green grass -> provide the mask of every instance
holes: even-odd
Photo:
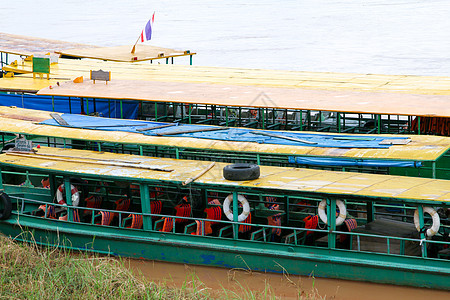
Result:
[[[31,244],[17,243],[3,236],[0,236],[0,299],[210,299],[208,292],[198,284],[194,285],[187,283],[181,288],[177,289],[157,284],[140,279],[124,266],[123,261],[113,258],[71,253],[66,250],[59,250],[55,248],[41,248]]]
[[[215,291],[206,287],[195,274],[190,274],[180,288],[170,287],[163,283],[156,283],[148,281],[142,274],[135,274],[125,266],[125,262],[120,259],[49,247],[40,247],[32,243],[22,243],[16,242],[0,234],[0,299],[213,299],[279,299],[268,283],[263,291],[253,291],[238,283],[239,289],[232,291],[224,288]],[[323,299],[316,293],[306,293],[299,288],[298,299]]]

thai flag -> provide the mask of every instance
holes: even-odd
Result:
[[[145,27],[142,31],[140,37],[140,41],[143,42],[149,40],[151,40],[152,32],[152,28],[154,20],[154,17],[155,13],[153,13],[152,17],[147,23]]]

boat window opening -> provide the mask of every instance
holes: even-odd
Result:
[[[247,223],[239,222],[233,230],[234,223],[223,215],[219,220],[210,218],[205,209],[217,206],[222,213],[224,200],[233,193],[228,190],[196,188],[183,188],[177,184],[164,182],[148,185],[148,199],[150,203],[161,202],[160,209],[157,213],[143,210],[140,182],[102,180],[95,178],[70,176],[69,180],[77,189],[80,194],[80,205],[65,207],[55,202],[55,196],[49,189],[45,189],[53,180],[55,189],[64,183],[64,177],[26,171],[4,167],[2,171],[2,184],[13,196],[34,199],[41,199],[41,203],[15,205],[22,213],[39,216],[35,211],[43,205],[54,206],[57,219],[72,212],[73,218],[67,222],[74,221],[77,214],[82,223],[91,224],[102,224],[96,217],[103,211],[110,212],[115,218],[107,225],[122,228],[132,227],[133,217],[136,224],[141,224],[147,214],[152,217],[154,226],[146,230],[157,230],[156,223],[164,218],[172,218],[175,226],[172,231],[178,234],[193,234],[222,238],[233,238],[270,243],[279,243],[296,241],[298,245],[321,247],[328,247],[330,235],[335,237],[334,247],[342,249],[408,255],[419,255],[419,249],[413,240],[421,238],[414,226],[414,216],[417,206],[396,200],[375,203],[366,200],[349,197],[336,197],[345,203],[347,213],[346,220],[355,220],[353,225],[344,223],[330,232],[328,227],[318,215],[318,205],[325,199],[314,194],[298,196],[295,192],[279,193],[263,193],[259,191],[247,191],[239,192],[248,202],[251,221]],[[430,257],[436,257],[442,249],[439,242],[445,243],[444,237],[449,234],[450,228],[447,219],[443,217],[438,235],[426,241],[431,245]],[[191,207],[188,214],[177,214],[176,207],[180,205],[185,197]],[[423,217],[423,227],[432,227],[434,219],[426,213]],[[118,204],[125,199],[130,200],[126,209],[118,208]],[[377,228],[390,227],[394,228],[392,232],[388,231],[380,235]],[[101,206],[87,203],[101,197]],[[376,243],[377,247],[367,248],[370,243]],[[243,214],[243,207],[238,207],[238,214]],[[410,245],[411,249],[405,251],[404,244]],[[48,212],[44,209],[41,215],[47,217]],[[140,229],[140,225],[135,225],[134,229]],[[443,207],[444,215],[447,208]]]
[[[143,212],[140,192],[141,187],[139,182],[102,181],[98,179],[73,177],[69,179],[80,191],[83,200],[79,206],[65,206],[54,202],[54,197],[48,189],[43,189],[41,181],[47,184],[48,174],[28,174],[36,186],[26,188],[18,182],[12,185],[11,175],[21,175],[26,176],[26,172],[2,170],[3,185],[8,189],[19,205],[13,206],[21,213],[43,218],[50,218],[50,207],[54,207],[56,214],[56,220],[64,222],[74,222],[77,213],[80,217],[80,222],[89,225],[102,224],[94,218],[103,211],[113,214],[115,219],[107,225],[117,228],[141,230],[145,216],[152,216],[154,226],[148,231],[157,231],[162,229],[164,218],[171,218],[175,227],[170,231],[178,234],[199,235],[211,238],[234,238],[277,245],[292,245],[302,247],[329,247],[329,237],[335,239],[334,247],[342,250],[384,253],[394,255],[407,255],[418,256],[423,255],[420,245],[420,234],[414,227],[413,219],[416,206],[396,201],[371,205],[370,201],[341,197],[346,206],[347,214],[346,221],[355,220],[352,222],[345,222],[330,232],[330,229],[317,214],[317,207],[324,198],[313,196],[301,196],[290,193],[286,194],[253,192],[247,191],[238,194],[245,197],[250,209],[251,222],[234,222],[227,219],[225,215],[221,215],[220,219],[214,219],[213,211],[207,208],[218,208],[217,212],[223,213],[223,202],[232,192],[220,189],[182,189],[176,185],[164,183],[148,185],[150,203],[161,202],[160,211],[156,213]],[[426,241],[428,251],[426,256],[443,259],[449,258],[441,253],[446,242],[444,237],[450,232],[449,222],[443,219],[438,235]],[[176,208],[184,201],[192,205],[190,214],[177,214]],[[118,209],[117,200],[130,195],[130,204],[126,210]],[[96,197],[102,197],[101,206],[97,207],[86,204]],[[433,219],[430,215],[424,214],[424,227],[433,226]],[[45,190],[47,196],[42,199],[42,192],[34,201],[31,195],[36,194],[38,190]],[[60,215],[68,214],[72,210],[73,220],[59,219]],[[63,177],[55,176],[55,182],[58,187],[63,181]],[[244,208],[238,207],[238,214],[242,214]],[[40,215],[35,212],[44,205]],[[237,224],[237,233],[232,227]],[[11,192],[21,189],[20,193]]]

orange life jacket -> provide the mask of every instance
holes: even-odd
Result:
[[[178,204],[175,208],[176,212],[176,216],[181,217],[190,217],[191,215],[191,205],[187,203],[180,203],[182,204]],[[183,223],[188,221],[190,220],[185,219],[181,219],[177,218],[176,221],[178,223]]]
[[[203,236],[205,235],[205,231],[204,233],[203,228],[205,227],[205,223],[204,221],[196,220],[195,221],[197,226],[195,227],[197,227],[196,232],[192,232],[191,234],[194,235],[199,235]]]
[[[39,208],[40,209],[44,211],[44,215],[46,218],[55,219],[56,219],[56,216],[55,207],[51,205],[47,205],[47,212],[46,210],[46,206],[44,205],[40,205]]]
[[[268,220],[268,225],[275,226],[281,226],[281,214],[277,214],[267,218]],[[279,236],[281,235],[281,228],[272,228],[272,233]],[[268,208],[271,210],[279,210],[279,205],[277,204],[273,204]]]
[[[78,209],[74,209],[73,212],[73,221],[76,222],[80,222],[80,219]],[[58,218],[60,220],[67,221],[68,219],[68,214],[65,214],[65,215]]]
[[[92,195],[85,199],[86,207],[89,208],[100,208],[102,203],[102,197],[98,195]],[[89,215],[93,212],[90,210],[86,210],[85,209],[84,214],[89,214]]]
[[[314,215],[316,216],[308,216],[303,219],[303,220],[305,223],[305,228],[308,229],[316,229],[318,225],[318,221],[319,221],[318,215]],[[313,233],[313,231],[307,231],[306,235]]]
[[[151,213],[154,214],[161,214],[162,208],[162,201],[158,201],[160,200],[156,201],[151,201],[150,204]],[[156,218],[155,216],[154,218]]]
[[[127,227],[128,228],[141,229],[143,226],[143,217],[142,215],[134,214],[129,214],[131,215],[127,216],[132,218],[132,221],[131,226]]]
[[[266,204],[265,202],[265,207],[269,207],[268,208],[273,205],[273,203],[277,202],[277,198],[276,197],[272,197],[266,196],[265,198]]]
[[[112,215],[114,214],[108,211],[100,211],[101,217],[101,223],[96,223],[96,225],[98,225],[109,226],[114,216]]]
[[[344,223],[346,226],[348,231],[350,232],[356,228],[357,228],[357,223],[356,219],[346,219],[344,222]],[[344,234],[340,234],[340,241],[342,242],[346,240],[348,235]]]
[[[168,217],[164,217],[163,228],[159,231],[166,232],[172,232],[173,228],[173,218]]]
[[[215,206],[217,207],[210,207],[205,209],[204,211],[206,212],[207,216],[208,219],[215,220],[221,220],[222,216],[222,209],[223,208]],[[211,225],[219,223],[217,222],[209,221],[205,221],[204,223],[205,231],[205,235],[208,235],[212,233],[212,230]]]
[[[252,226],[248,225],[239,225],[239,230],[237,230],[241,233],[244,233],[251,230],[252,228]],[[241,223],[245,223],[250,224],[252,223],[251,220],[251,213],[249,213],[248,217]]]
[[[150,192],[150,197],[154,199],[155,198],[159,197],[163,195],[163,188],[161,187],[155,187],[155,191]]]

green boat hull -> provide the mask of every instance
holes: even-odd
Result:
[[[55,246],[126,257],[218,267],[250,269],[256,271],[294,274],[391,284],[450,290],[448,279],[450,275],[450,261],[408,256],[401,256],[323,248],[259,242],[187,235],[117,228],[85,224],[63,223],[58,221],[20,215],[20,225],[15,215],[10,220],[0,221],[0,231],[6,235],[21,241],[33,241],[44,246]]]

